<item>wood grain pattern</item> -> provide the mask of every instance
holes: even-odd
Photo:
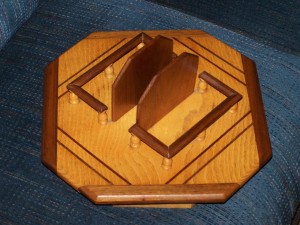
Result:
[[[203,118],[170,145],[168,146],[147,131],[157,120],[162,118],[161,113],[166,114],[170,108],[174,108],[174,103],[170,100],[170,105],[167,104],[168,99],[177,94],[181,98],[180,93],[172,92],[173,91],[170,87],[177,87],[186,82],[181,82],[178,80],[177,86],[176,84],[167,87],[168,81],[162,83],[159,79],[159,85],[154,86],[157,79],[153,79],[154,82],[150,84],[144,95],[139,102],[137,116],[137,123],[128,130],[141,139],[141,140],[163,156],[169,159],[173,157],[197,137],[202,132],[215,122],[235,104],[242,99],[241,95],[212,76],[205,72],[198,75],[207,82],[211,86],[219,91],[227,97],[226,99],[214,108]],[[191,78],[189,88],[184,96],[186,97],[189,92],[194,85]],[[151,89],[156,87],[161,88],[161,84],[167,86],[163,89],[167,92],[159,93],[161,89]],[[167,107],[163,110],[159,105],[158,97],[160,97],[162,107]],[[140,106],[144,113],[139,112],[139,106],[142,102],[143,106]],[[156,109],[158,112],[151,113],[150,109]],[[161,74],[165,77],[170,79],[167,75]],[[177,74],[183,76],[184,73],[179,73]],[[149,98],[143,98],[148,96],[150,92]],[[176,68],[174,69],[177,71],[180,69]],[[174,71],[168,75],[174,74]],[[190,73],[192,78],[193,73]],[[195,70],[196,68],[190,67]],[[141,118],[144,116],[145,114],[145,118]]]
[[[157,203],[159,204],[131,204],[113,205],[114,207],[131,208],[166,208],[171,209],[169,208],[185,209],[189,209],[194,207],[196,205],[191,203],[174,204],[170,203],[171,204],[163,204]]]
[[[60,74],[58,79],[59,83],[59,87],[58,94],[61,98],[68,90],[67,85],[76,79],[81,76],[93,67],[98,64],[119,48],[131,40],[124,38],[117,38],[112,45],[109,40],[105,39],[104,43],[99,43],[92,39],[84,39],[78,43],[73,47],[60,56],[59,59],[61,61],[58,73]],[[89,53],[83,58],[81,57],[81,53],[86,51],[86,49],[89,49]],[[97,79],[98,77],[102,77],[101,73],[93,79]],[[121,59],[117,62],[125,63]],[[83,86],[84,87],[88,86],[89,82]],[[116,69],[116,62],[114,65],[114,69]],[[67,66],[71,64],[73,66]]]
[[[130,134],[127,130],[136,123],[137,107],[131,109],[116,121],[112,121],[111,113],[112,95],[112,87],[117,76],[108,80],[102,71],[81,88],[107,106],[108,122],[104,127],[97,124],[97,112],[83,101],[76,105],[69,104],[67,84],[72,82],[98,64],[142,31],[127,32],[96,32],[81,41],[48,66],[45,72],[42,159],[44,164],[75,189],[79,190],[95,203],[104,204],[138,204],[157,204],[213,202],[218,198],[218,202],[224,202],[257,172],[271,156],[271,151],[256,72],[253,62],[215,38],[201,31],[145,31],[151,38],[162,35],[173,40],[173,51],[177,56],[184,52],[197,55],[199,58],[197,74],[201,74],[205,71],[212,76],[206,78],[208,85],[205,93],[194,92],[150,128],[147,132],[160,141],[163,146],[169,146],[188,131],[234,93],[239,93],[243,98],[239,100],[237,110],[233,113],[226,111],[213,123],[205,129],[205,135],[201,138],[194,138],[172,158],[173,164],[170,170],[164,170],[161,165],[163,157],[146,144],[142,143],[139,147],[134,149],[130,147]],[[134,48],[114,63],[114,73],[119,74],[127,59],[140,50]],[[198,89],[200,77],[196,77],[194,89]],[[215,79],[226,86],[215,86]],[[172,189],[173,185],[178,185],[183,188]]]
[[[153,126],[157,122],[191,94],[194,92],[194,89],[197,72],[198,62],[198,57],[194,55],[187,53],[182,53],[160,71],[156,75],[151,81],[147,87],[143,94],[139,100],[137,107],[137,124],[146,131]]]
[[[204,180],[207,182],[216,183],[230,182],[234,182],[238,180],[238,184],[242,186],[254,172],[258,170],[259,166],[259,160],[257,151],[256,144],[254,137],[254,130],[252,124],[249,124],[238,134],[231,140],[222,148],[216,149],[215,154],[210,156],[207,155],[203,157],[211,157],[208,161],[202,160],[207,162],[204,163],[200,161],[196,164],[192,165],[195,172],[186,177],[185,183],[189,184],[200,183]],[[236,160],[234,164],[226,164],[232,157],[240,159]],[[247,144],[247,152],[240,146]],[[247,160],[249,156],[254,160],[251,161]],[[227,174],[226,179],[222,174]],[[239,173],[242,171],[246,171],[248,172]],[[227,165],[225,166],[219,166],[221,165]]]
[[[242,55],[242,61],[245,73],[245,77],[247,85],[248,92],[250,104],[252,110],[252,114],[253,118],[256,141],[258,147],[258,151],[260,160],[260,166],[263,166],[271,159],[272,155],[271,144],[268,132],[267,124],[265,115],[264,110],[262,97],[257,73],[256,66],[254,62],[248,58]]]
[[[56,59],[47,66],[45,70],[44,83],[44,100],[43,113],[42,148],[42,153],[41,157],[42,161],[52,172],[57,173],[57,151],[56,147],[57,139],[57,99],[58,77],[58,60]]]
[[[109,39],[116,38],[131,38],[137,35],[142,32],[143,32],[152,37],[157,37],[155,36],[162,35],[168,37],[179,37],[183,36],[196,37],[208,37],[213,38],[209,34],[203,31],[199,30],[162,30],[164,31],[158,30],[152,30],[142,31],[136,30],[138,31],[128,31],[124,32],[124,31],[104,32],[94,32],[87,36],[86,39],[102,39],[111,38]],[[224,42],[223,44],[222,42],[223,46],[224,48]],[[213,39],[217,40],[216,38]]]
[[[91,68],[81,76],[74,80],[74,81],[67,85],[67,88],[79,97],[90,106],[98,112],[104,112],[109,108],[105,104],[101,102],[82,88],[82,86],[91,80],[106,69],[109,66],[134,49],[139,44],[142,42],[150,42],[151,38],[145,34],[141,33],[110,55],[102,61]],[[112,120],[115,120],[114,115]]]
[[[225,45],[221,41],[214,38],[206,37],[198,38],[200,37],[181,37],[177,39],[182,41],[188,45],[192,45],[194,50],[202,53],[203,57],[206,60],[212,61],[218,66],[226,70],[230,70],[230,73],[238,79],[245,83],[245,79],[243,75],[243,66],[240,60],[240,53],[230,47]],[[228,57],[229,54],[233,57]]]
[[[157,36],[154,40],[131,56],[128,59],[124,65],[119,75],[116,79],[113,85],[112,90],[112,120],[115,121],[117,120],[136,105],[143,93],[154,76],[163,68],[172,61],[173,48],[173,44],[172,40],[161,36]]]
[[[193,179],[195,175],[199,174],[199,172],[210,164],[213,163],[215,158],[219,157],[227,151],[229,146],[232,145],[237,138],[245,129],[250,127],[252,123],[251,115],[249,114],[244,115],[241,119],[234,124],[219,137],[212,141],[208,141],[202,150],[193,156],[193,158],[188,162],[186,162],[186,165],[169,179],[166,183],[171,184],[175,184],[186,183],[189,181],[196,181]],[[231,177],[235,175],[231,174],[238,174],[242,171],[242,174],[246,174],[246,170],[242,167],[240,172],[239,170],[231,171],[231,173],[226,173],[226,176],[223,172],[217,176],[210,171],[210,174],[204,179],[201,180],[201,182],[215,183],[217,181],[211,181],[211,178],[222,177],[225,181],[223,182],[232,182]],[[228,164],[216,164],[225,171],[225,168],[227,168]],[[215,129],[211,129],[212,127],[207,130],[208,136],[211,136],[211,133],[215,131]],[[257,162],[257,156],[255,155],[253,156],[252,161]],[[247,148],[240,146],[241,151],[246,151]],[[241,178],[237,175],[235,177],[239,177],[235,182],[239,183]],[[238,158],[234,158],[235,164],[237,160],[238,161],[243,161]],[[248,155],[251,151],[247,151],[247,157],[249,157]],[[233,158],[231,158],[227,161],[230,162]],[[256,151],[255,147],[252,151]],[[208,138],[204,139],[207,140]]]
[[[180,203],[200,203],[215,202],[213,203],[223,202],[231,196],[233,192],[239,189],[239,185],[232,183],[216,185],[212,184],[184,185],[167,185],[135,186],[114,186],[110,187],[104,186],[84,186],[78,190],[95,203],[98,204],[144,204],[142,203],[151,204],[155,204],[159,203],[163,204],[175,202]]]

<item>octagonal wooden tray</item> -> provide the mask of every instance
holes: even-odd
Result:
[[[93,33],[78,43],[48,65],[45,72],[42,154],[42,162],[58,176],[96,204],[131,205],[147,205],[158,207],[162,204],[170,204],[174,207],[189,206],[194,203],[224,202],[248,181],[271,157],[271,149],[256,68],[254,62],[222,42],[204,32],[190,30],[188,31],[153,31],[99,32]],[[115,120],[112,111],[112,91],[116,80],[125,64],[146,49],[150,42],[160,35],[172,41],[173,61],[182,53],[198,56],[192,92],[159,119],[145,133],[137,131],[137,104],[140,111],[140,102],[136,103]],[[154,143],[163,143],[166,147],[176,142],[185,143],[173,153],[157,150]],[[140,81],[135,84],[133,79],[128,88],[119,89],[119,96],[126,95],[136,85],[140,85]],[[77,82],[81,81],[78,91],[70,92]],[[160,52],[155,50],[151,54],[152,58],[160,57]],[[125,47],[132,46],[117,57],[113,57]],[[85,96],[90,96],[92,103],[86,100]],[[168,103],[157,100],[158,104],[163,105]],[[87,94],[82,97],[78,92],[83,92]],[[150,137],[158,142],[149,142]],[[154,109],[148,116],[155,115]],[[83,82],[82,77],[90,77]]]

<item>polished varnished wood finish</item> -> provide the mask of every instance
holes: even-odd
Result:
[[[169,158],[173,157],[168,146],[146,131],[150,128],[186,98],[193,93],[195,84],[198,64],[198,57],[188,53],[183,53],[177,57],[157,74],[151,81],[138,102],[137,109],[136,124],[128,130],[134,134],[156,151],[163,156]]]
[[[180,185],[160,185],[122,186],[84,186],[79,189],[80,192],[97,204],[159,204],[157,203],[166,204],[175,202],[179,203],[218,203],[226,201],[239,187],[239,185],[229,183],[227,184],[222,184],[218,185],[212,184]]]
[[[242,61],[245,73],[245,77],[248,91],[249,98],[249,102],[252,110],[252,115],[254,123],[254,128],[257,146],[258,146],[258,150],[260,162],[261,167],[265,165],[269,161],[272,156],[271,144],[268,132],[266,119],[263,106],[263,102],[261,92],[259,85],[259,82],[255,63],[247,57],[242,55]]]
[[[153,77],[163,68],[171,62],[173,53],[173,44],[172,40],[161,36],[157,36],[156,38],[147,45],[128,58],[121,71],[119,75],[116,79],[113,85],[112,90],[112,120],[115,121],[117,120],[135,106],[136,106],[140,98],[149,84]]]
[[[131,135],[127,130],[136,123],[136,107],[131,109],[116,121],[112,122],[112,85],[129,57],[144,48],[147,44],[141,48],[136,47],[144,41],[139,39],[135,48],[113,63],[113,72],[108,74],[104,71],[98,74],[81,87],[93,97],[107,106],[107,121],[105,125],[98,124],[98,112],[83,101],[76,104],[69,104],[69,91],[66,87],[101,62],[142,32],[131,31],[129,32],[96,32],[81,41],[63,54],[45,70],[45,92],[44,99],[42,159],[43,163],[71,186],[85,195],[95,203],[100,204],[105,198],[106,204],[135,204],[162,203],[215,202],[217,197],[219,202],[225,201],[256,173],[270,158],[271,153],[259,87],[255,68],[253,62],[215,38],[201,31],[148,31],[144,33],[152,38],[162,35],[173,40],[173,56],[186,52],[199,56],[199,61],[197,74],[209,73],[213,79],[205,78],[204,89],[198,76],[196,80],[193,93],[146,131],[168,146],[185,134],[232,94],[239,93],[242,97],[233,113],[229,109],[188,144],[172,158],[172,167],[168,170],[162,168],[163,157],[147,145],[133,137],[136,148],[130,146]],[[216,87],[213,78],[225,85]],[[161,201],[157,199],[153,200],[151,194],[158,194]],[[183,194],[172,185],[182,187]],[[183,205],[167,205],[173,207],[179,207]],[[144,200],[138,200],[142,195]]]
[[[206,72],[201,73],[199,77],[212,87],[219,91],[227,97],[226,99],[214,108],[204,117],[169,146],[148,132],[146,131],[151,127],[172,109],[192,92],[194,84],[189,87],[187,79],[184,81],[177,78],[177,83],[172,83],[172,81],[166,82],[172,78],[174,73],[180,69],[176,67],[174,71],[168,72],[167,75],[161,74],[163,78],[168,78],[163,82],[155,77],[146,90],[139,103],[137,109],[137,123],[128,130],[135,135],[161,155],[169,159],[173,157],[203,132],[224,114],[242,99],[241,95]],[[186,92],[180,90],[180,86],[187,83]],[[190,69],[193,69],[192,63],[186,62]],[[189,73],[191,78],[195,76],[194,71]],[[177,75],[181,78],[185,75],[179,72]],[[155,86],[155,82],[160,83]],[[138,110],[142,108],[142,113]],[[165,85],[163,89],[161,85]],[[175,90],[171,90],[173,86]],[[180,94],[185,93],[185,96]],[[191,79],[194,83],[196,82]]]
[[[43,132],[42,141],[42,161],[52,172],[56,173],[57,169],[57,147],[56,149],[57,141],[57,99],[58,79],[57,75],[58,67],[58,59],[56,59],[47,66],[45,70],[44,81],[44,94],[43,117],[43,127],[42,134]]]
[[[177,57],[170,63],[157,73],[155,77],[151,81],[147,87],[143,94],[139,100],[137,107],[137,124],[146,131],[153,126],[157,122],[173,109],[191,94],[193,93],[196,79],[198,63],[198,57],[194,55],[187,53],[183,53]]]
[[[102,72],[107,68],[111,66],[112,64],[131,51],[135,48],[141,43],[147,43],[151,41],[150,37],[143,33],[141,33],[135,37],[127,43],[100,62],[91,68],[81,76],[76,79],[67,86],[68,89],[79,97],[90,106],[98,112],[103,112],[108,109],[106,105],[94,97],[89,93],[82,88],[83,84],[84,85]]]
[[[197,137],[200,133],[204,131],[230,109],[236,103],[241,100],[242,96],[214,78],[210,75],[205,72],[199,76],[203,79],[209,84],[227,97],[226,99],[214,108],[203,118],[197,123],[188,131],[186,132],[179,138],[173,143],[169,147],[173,155],[177,154],[180,150]]]

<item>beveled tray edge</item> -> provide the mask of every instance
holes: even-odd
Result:
[[[260,168],[261,168],[271,159],[272,155],[271,143],[269,137],[267,123],[264,108],[261,91],[257,72],[255,63],[247,57],[241,54],[244,71],[246,81],[246,85],[248,93],[251,110],[254,126],[255,136],[258,149]]]
[[[229,199],[231,195],[237,191],[241,187],[235,183],[225,183],[223,184],[191,184],[157,185],[128,185],[120,186],[116,185],[112,186],[95,186],[91,185],[80,187],[78,191],[96,204],[116,204],[120,205],[125,204],[166,204],[175,203],[179,204],[196,203],[222,203]]]
[[[43,164],[49,168],[52,172],[57,173],[57,128],[58,100],[57,96],[58,90],[58,76],[56,72],[58,69],[58,58],[51,62],[45,69],[44,82],[43,111],[42,134],[42,147],[41,160]]]

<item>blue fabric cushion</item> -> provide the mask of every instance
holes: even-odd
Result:
[[[245,0],[232,1],[222,0],[187,0],[183,1],[179,0],[149,0],[170,7],[172,7],[181,11],[215,23],[237,31],[254,38],[262,42],[267,43],[277,48],[300,55],[300,45],[299,41],[300,37],[300,1],[296,0],[285,1],[271,0],[251,0],[253,1]]]
[[[40,0],[40,5],[28,22],[21,27],[0,53],[0,199],[0,224],[7,224],[253,224],[290,224],[300,199],[300,181],[299,177],[300,159],[300,104],[299,100],[300,92],[300,60],[298,56],[282,52],[246,37],[202,20],[143,0],[82,0]],[[273,151],[273,159],[225,204],[200,204],[191,209],[150,209],[116,208],[109,206],[96,206],[74,190],[43,166],[40,161],[41,149],[41,135],[43,83],[43,69],[48,63],[92,31],[125,30],[135,30],[138,29],[200,29],[206,31],[222,40],[256,61],[261,85]]]
[[[28,19],[37,6],[38,4],[38,0],[4,0],[0,1],[0,50],[17,29]]]

